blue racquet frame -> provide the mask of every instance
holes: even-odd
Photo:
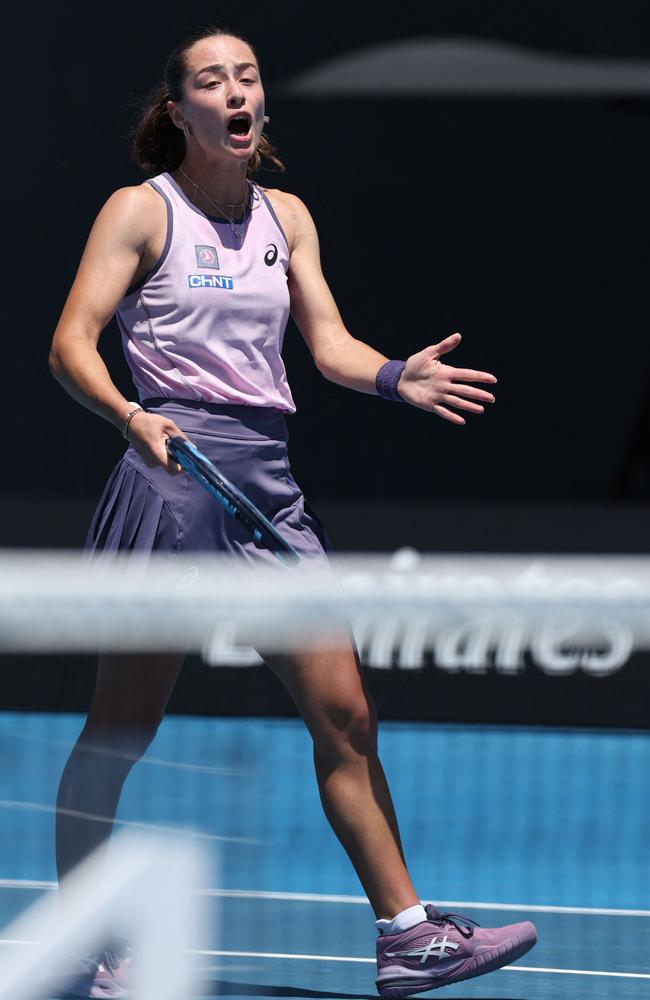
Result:
[[[165,440],[168,455],[176,462],[196,481],[221,503],[223,507],[249,531],[256,542],[270,550],[281,561],[288,564],[294,564],[299,561],[299,555],[290,543],[285,540],[271,523],[255,505],[215,467],[213,463],[188,440],[175,436]]]

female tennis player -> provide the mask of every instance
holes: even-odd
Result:
[[[322,376],[343,386],[421,408],[456,424],[493,402],[491,373],[450,367],[442,359],[461,341],[458,333],[401,361],[390,360],[347,331],[321,271],[317,231],[303,201],[281,190],[265,190],[253,180],[263,156],[282,166],[264,133],[265,99],[256,55],[249,43],[234,33],[210,27],[182,42],[168,58],[164,82],[139,122],[134,145],[136,161],[155,176],[140,185],[119,189],[106,201],[95,222],[52,343],[50,369],[71,396],[122,431],[130,446],[110,477],[90,527],[87,545],[92,552],[205,550],[237,553],[249,561],[266,557],[240,525],[168,458],[164,441],[174,434],[189,437],[265,514],[302,556],[326,559],[327,535],[292,477],[288,461],[285,416],[295,409],[280,354],[285,326],[291,312]],[[407,872],[391,797],[377,752],[376,716],[352,645],[341,642],[335,648],[273,658],[268,661],[292,696],[313,738],[316,774],[325,815],[348,854],[374,910],[377,922],[378,988],[382,996],[398,998],[476,976],[507,964],[534,945],[535,928],[526,922],[488,931],[459,916],[423,907]],[[86,724],[64,771],[58,797],[57,858],[61,877],[107,838],[125,777],[155,735],[183,660],[179,655],[101,656],[96,687]],[[100,335],[115,312],[140,402],[127,400],[114,384],[97,348]],[[122,955],[98,954],[77,996],[128,997],[129,961]]]

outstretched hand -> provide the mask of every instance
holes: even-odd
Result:
[[[484,413],[483,403],[494,403],[494,397],[491,392],[466,384],[470,382],[497,383],[495,376],[486,372],[452,367],[441,362],[440,357],[457,347],[462,338],[458,332],[437,343],[409,357],[397,387],[400,396],[410,404],[436,414],[445,419],[460,425],[465,423],[464,417],[449,407],[474,413]]]

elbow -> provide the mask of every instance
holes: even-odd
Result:
[[[341,346],[329,344],[313,354],[313,359],[316,367],[322,376],[329,381],[335,381],[340,368],[341,357],[342,353]]]
[[[342,325],[337,324],[328,329],[324,330],[320,336],[311,338],[311,352],[316,367],[323,377],[329,381],[338,382],[341,376],[345,372],[351,353],[358,342],[354,339]]]
[[[55,379],[59,380],[65,374],[66,362],[69,356],[69,350],[71,346],[69,339],[58,327],[52,338],[48,358],[48,367],[51,374]]]
[[[318,371],[327,380],[334,381],[334,375],[335,369],[332,364],[330,359],[326,357],[323,358],[315,357],[314,362]]]
[[[49,371],[55,379],[58,379],[62,371],[62,367],[60,358],[54,346],[52,346],[49,353],[48,362]]]
[[[50,373],[59,383],[64,376],[66,369],[65,351],[62,344],[57,342],[57,338],[54,336],[50,349],[48,357],[48,367]]]

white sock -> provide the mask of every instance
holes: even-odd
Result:
[[[400,933],[422,922],[426,921],[427,917],[424,908],[421,904],[416,904],[398,913],[392,920],[380,919],[375,922],[379,934],[390,935]]]

